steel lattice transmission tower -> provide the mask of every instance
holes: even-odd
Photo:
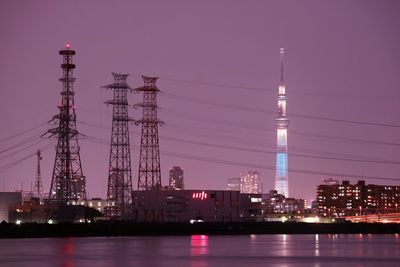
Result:
[[[284,70],[283,66],[284,48],[280,48],[281,74],[279,88],[277,100],[278,104],[278,117],[276,118],[277,130],[277,143],[276,166],[275,189],[278,193],[283,195],[287,198],[289,196],[288,173],[288,151],[287,138],[289,121],[287,115],[287,101],[286,90],[284,80]]]
[[[138,104],[134,105],[135,108],[139,107],[143,107],[143,117],[135,122],[136,125],[142,124],[139,162],[138,185],[138,190],[161,190],[161,175],[160,162],[159,143],[158,126],[164,123],[157,118],[157,93],[161,91],[156,86],[157,77],[152,77],[142,76],[144,82],[144,86],[134,89],[139,92],[143,92],[143,102]]]
[[[73,87],[75,80],[73,76],[73,70],[75,67],[72,60],[75,53],[68,44],[64,49],[58,52],[63,58],[63,62],[61,65],[63,72],[63,77],[59,79],[62,83],[62,90],[61,94],[62,98],[61,104],[59,107],[59,114],[54,116],[52,120],[56,126],[48,130],[50,137],[56,136],[58,140],[56,148],[56,153],[51,183],[49,195],[49,203],[62,205],[79,204],[86,203],[86,187],[85,176],[83,175],[80,154],[80,148],[78,142],[78,137],[79,133],[76,126],[76,117],[74,99],[75,94]]]
[[[113,99],[105,102],[105,104],[114,106],[113,107],[111,141],[109,167],[108,182],[107,201],[106,216],[108,219],[115,218],[125,218],[131,214],[132,206],[132,185],[131,162],[130,150],[129,131],[129,122],[134,120],[128,116],[128,107],[127,92],[131,89],[127,83],[128,74],[122,74],[112,73],[115,82],[102,88],[113,90]]]
[[[37,156],[37,167],[35,183],[34,188],[34,196],[40,199],[44,198],[43,197],[43,187],[41,175],[40,162],[42,160],[41,151],[39,150],[38,149],[36,154]]]

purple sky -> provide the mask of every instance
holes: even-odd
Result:
[[[75,102],[77,106],[78,128],[83,134],[109,140],[111,127],[111,108],[102,103],[112,97],[111,93],[99,87],[112,82],[111,72],[130,73],[128,83],[133,87],[142,86],[140,74],[160,76],[159,87],[163,92],[159,97],[159,117],[167,123],[160,131],[162,182],[167,185],[169,167],[176,165],[183,166],[186,187],[190,189],[225,189],[227,179],[252,169],[260,170],[264,176],[264,192],[274,187],[274,153],[276,148],[274,115],[279,77],[279,47],[286,47],[285,76],[288,97],[289,133],[289,188],[291,197],[314,198],[316,185],[327,176],[322,173],[353,174],[354,179],[365,176],[400,178],[400,127],[365,125],[306,118],[312,116],[342,120],[400,125],[400,1],[194,1],[0,1],[0,31],[2,48],[0,52],[0,120],[2,125],[0,135],[0,186],[10,191],[21,187],[21,181],[28,190],[35,178],[37,159],[33,156],[4,170],[5,166],[24,158],[50,142],[46,139],[37,145],[38,136],[50,127],[44,125],[14,139],[3,141],[8,137],[46,122],[58,112],[56,106],[61,102],[61,75],[59,50],[68,42],[78,52],[74,59],[76,64]],[[95,144],[88,139],[80,141],[82,161],[89,197],[106,196],[109,146]],[[49,190],[55,152],[53,147],[43,152],[42,174],[45,191]],[[137,187],[138,150],[132,147],[134,183]],[[131,128],[131,143],[139,145],[138,126]],[[368,180],[368,183],[400,185],[400,181]],[[213,163],[198,158],[239,163],[234,166]],[[377,163],[336,160],[345,158],[381,161]],[[132,94],[129,100],[131,104],[140,102],[142,95]],[[193,155],[192,159],[171,156],[171,154]],[[189,143],[185,141],[220,145],[215,147]],[[32,142],[13,148],[15,144],[27,139]],[[141,113],[132,109],[131,116],[138,119]],[[206,85],[201,83],[232,85],[227,87]],[[249,164],[267,168],[249,168]],[[89,123],[107,128],[88,126]],[[264,114],[251,109],[265,110]],[[236,147],[229,150],[220,146]],[[192,81],[187,83],[172,80]],[[266,150],[261,153],[253,150]]]

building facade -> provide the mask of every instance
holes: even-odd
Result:
[[[227,181],[227,185],[226,190],[233,191],[240,191],[240,177],[235,177],[231,178],[228,178]]]
[[[262,178],[263,178],[261,173],[257,171],[249,171],[248,173],[242,174],[240,176],[240,193],[249,194],[261,194],[262,192]]]
[[[173,166],[169,171],[169,188],[173,190],[183,190],[184,188],[184,181],[183,170],[182,168],[178,166]]]
[[[242,194],[237,191],[215,190],[170,190],[152,191],[134,191],[134,212],[135,216],[134,220],[138,222],[229,222],[252,221],[258,221],[262,220],[262,194]]]
[[[4,221],[8,222],[10,221],[9,214],[10,210],[17,206],[21,205],[23,201],[22,194],[21,192],[0,192],[0,222]]]
[[[271,190],[268,194],[263,195],[264,208],[263,213],[267,216],[271,214],[286,214],[290,215],[299,214],[305,214],[305,199],[286,198],[284,195],[280,194],[275,190]]]
[[[320,216],[329,217],[339,217],[359,215],[377,214],[394,213],[399,211],[400,207],[400,186],[366,184],[364,180],[360,180],[355,184],[350,184],[350,181],[345,180],[340,184],[322,184],[317,186],[317,212]]]

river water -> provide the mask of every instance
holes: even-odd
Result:
[[[0,266],[12,267],[17,266],[42,267],[87,267],[160,266],[169,266],[178,267],[182,266],[199,267],[226,266],[230,267],[239,266],[243,267],[248,266],[342,266],[400,266],[400,235],[322,235],[318,235],[255,235],[233,236],[208,236],[204,235],[182,236],[107,237],[85,238],[52,238],[30,239],[0,239]]]

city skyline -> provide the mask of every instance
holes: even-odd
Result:
[[[79,141],[83,172],[86,177],[88,198],[106,196],[107,187],[111,112],[103,103],[110,95],[99,87],[110,82],[110,72],[129,73],[128,82],[132,88],[142,86],[140,75],[159,76],[157,84],[161,92],[158,96],[159,116],[167,125],[160,127],[160,144],[162,185],[168,185],[168,168],[180,165],[185,171],[185,189],[225,189],[227,179],[249,170],[259,170],[263,175],[264,192],[274,188],[276,138],[275,133],[276,99],[280,68],[278,50],[285,46],[285,77],[290,105],[289,184],[291,197],[310,199],[315,198],[316,186],[326,177],[362,179],[371,184],[399,184],[399,146],[400,120],[398,115],[400,54],[397,48],[400,44],[398,11],[400,4],[394,1],[330,1],[326,2],[308,1],[253,2],[246,4],[240,1],[196,2],[190,4],[183,1],[158,2],[122,1],[118,3],[96,2],[42,3],[3,1],[0,5],[0,31],[3,43],[0,78],[3,86],[1,90],[0,120],[3,124],[0,136],[0,186],[12,191],[20,188],[22,181],[26,189],[35,182],[38,148],[42,149],[41,173],[44,192],[49,193],[56,143],[38,137],[51,127],[46,123],[57,110],[61,86],[58,80],[61,76],[59,52],[68,42],[75,51],[75,99],[78,130],[85,136]],[[131,125],[132,183],[137,184],[140,129]],[[140,103],[140,94],[129,96],[129,103]],[[140,119],[140,113],[132,108],[128,111],[133,118]]]

